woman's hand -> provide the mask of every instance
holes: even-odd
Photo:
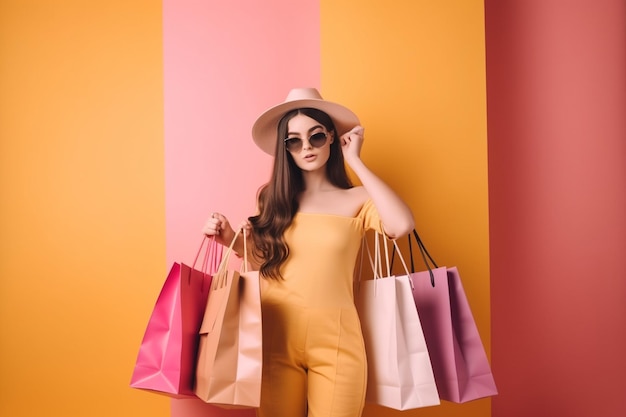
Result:
[[[242,230],[248,240],[251,238],[252,230],[252,226],[249,220],[246,219],[239,224],[238,229],[238,230]]]
[[[399,197],[395,191],[391,188],[366,166],[359,156],[364,139],[363,135],[364,131],[363,126],[356,126],[345,134],[340,137],[344,159],[358,178],[372,200],[378,212],[384,228],[385,233],[392,239],[407,235],[414,227],[414,219],[411,211],[407,204]]]
[[[234,237],[235,233],[228,220],[224,215],[214,212],[206,222],[202,230],[203,234],[207,236],[214,236],[217,243],[228,247]]]
[[[228,220],[224,215],[214,212],[206,222],[202,232],[207,236],[214,236],[217,243],[229,247],[235,237],[236,232],[231,226]],[[244,220],[239,225],[236,230],[242,231],[233,245],[233,251],[240,257],[244,250],[244,233],[245,235],[247,244],[251,244],[252,225],[248,220]],[[248,253],[250,253],[250,249],[248,249]]]
[[[364,128],[361,126],[356,126],[348,132],[341,136],[340,140],[341,142],[341,148],[346,162],[350,163],[354,158],[359,159],[362,146],[364,139]]]

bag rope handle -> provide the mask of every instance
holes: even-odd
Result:
[[[434,274],[432,270],[434,268],[438,268],[437,264],[433,258],[427,250],[423,242],[417,233],[416,229],[413,229],[412,233],[415,240],[419,249],[421,256],[430,276],[431,286],[435,288],[435,283]],[[413,251],[411,241],[411,234],[409,234],[408,238],[411,266],[411,272],[414,273],[415,271],[415,267],[413,255]],[[392,254],[392,258],[391,262],[393,266],[396,245]],[[399,248],[398,251],[399,254]]]
[[[215,275],[219,261],[218,260],[218,254],[217,243],[215,240],[214,236],[208,237],[204,235],[197,253],[194,259],[191,269],[195,269],[197,263],[205,243],[207,242],[202,262],[201,270],[204,278],[208,275]],[[191,281],[191,272],[187,279],[189,284]],[[203,289],[204,281],[202,284],[201,290]]]
[[[227,267],[230,261],[230,257],[233,251],[234,245],[242,230],[243,229],[238,229],[235,234],[231,242],[222,258],[217,271],[213,280],[213,288],[217,288],[223,285],[223,283],[227,276]]]

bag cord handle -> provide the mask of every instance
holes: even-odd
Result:
[[[366,239],[365,234],[362,239],[360,254],[360,258],[357,284],[360,286],[363,264],[364,252],[367,252],[369,262],[373,272],[373,276],[374,280],[383,278],[382,263],[383,263],[379,240],[380,235],[384,241],[384,245],[387,268],[387,277],[392,277],[392,271],[393,261],[389,262],[388,249],[388,240],[392,240],[394,247],[392,256],[397,252],[407,276],[410,275],[408,268],[397,244],[396,240],[389,239],[386,235],[376,232],[374,241],[375,247],[374,255],[373,257]],[[411,287],[413,290],[413,284],[410,280]]]
[[[222,286],[227,278],[227,269],[230,261],[230,257],[233,251],[234,246],[236,241],[243,229],[241,228],[236,231],[234,236],[230,244],[226,250],[217,269],[214,279],[212,284],[213,288],[218,288]]]
[[[413,229],[412,233],[420,252],[420,254],[426,267],[428,270],[432,287],[436,287],[435,286],[434,274],[432,270],[434,268],[438,268],[438,266],[432,257],[427,250],[423,242],[417,233],[416,229]],[[412,245],[411,240],[411,234],[409,234],[408,239],[411,267],[411,272],[414,273],[415,272],[415,268]],[[394,245],[391,261],[392,267],[394,260],[396,248]]]
[[[195,269],[197,263],[205,243],[207,242],[202,262],[201,271],[204,276],[209,275],[214,275],[218,268],[221,258],[221,251],[218,251],[218,245],[215,240],[214,236],[208,237],[204,235],[199,248],[192,265],[192,269]],[[188,279],[189,281],[191,278],[191,273]]]

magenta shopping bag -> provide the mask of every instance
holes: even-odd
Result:
[[[130,384],[132,388],[144,389],[177,398],[196,398],[193,387],[194,383],[196,358],[198,345],[198,335],[211,284],[212,275],[221,261],[222,249],[214,240],[205,237],[192,267],[179,263],[174,263],[166,279],[155,305],[142,340]],[[206,241],[208,241],[203,264],[201,270],[195,269],[195,265]]]
[[[430,356],[434,374],[440,398],[455,403],[462,403],[481,398],[496,395],[497,391],[491,368],[467,299],[457,267],[438,267],[426,249],[416,231],[412,232],[428,271],[412,272],[410,276],[413,283],[413,296],[418,310]],[[415,271],[410,237],[409,244],[411,252],[411,270]]]

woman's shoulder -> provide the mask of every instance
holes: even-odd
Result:
[[[369,194],[363,186],[356,186],[349,189],[344,190],[344,204],[350,207],[353,214],[355,217],[362,210],[363,206],[367,203],[370,198]]]
[[[350,200],[362,206],[370,198],[368,193],[363,186],[355,186],[344,191]]]

